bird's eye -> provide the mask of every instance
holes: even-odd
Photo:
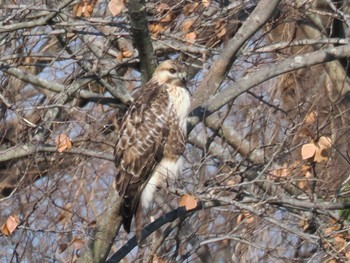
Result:
[[[170,73],[175,74],[176,73],[176,69],[172,68],[168,71],[170,71]]]

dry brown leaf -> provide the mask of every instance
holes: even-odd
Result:
[[[336,230],[334,227],[335,226],[331,226],[323,229],[323,233],[326,235],[330,235],[332,232]]]
[[[169,5],[165,3],[160,3],[157,7],[156,9],[158,13],[159,11],[160,13],[162,12],[170,9]]]
[[[236,181],[232,180],[229,180],[226,182],[227,186],[232,186],[236,185]]]
[[[301,151],[302,159],[306,160],[307,159],[314,158],[311,160],[320,163],[326,161],[329,159],[331,153],[331,149],[330,151],[332,145],[331,140],[330,138],[325,136],[321,136],[317,142],[317,143],[312,142],[307,144],[304,144],[301,149]]]
[[[307,222],[305,222],[302,226],[302,228],[304,232],[308,230],[310,228],[310,224]]]
[[[304,175],[306,179],[307,178],[311,178],[312,176],[312,175],[311,171],[306,171]]]
[[[255,217],[249,212],[245,211],[240,214],[239,215],[237,218],[236,223],[238,224],[244,220],[242,219],[245,219],[244,223],[249,224],[253,223],[254,221],[255,223]]]
[[[249,224],[253,223],[255,221],[255,217],[249,212],[245,211],[246,212],[243,212],[238,216],[236,221],[238,225],[243,219],[245,219],[244,223]]]
[[[247,218],[245,222],[247,223],[245,224],[251,224],[255,222],[255,217],[253,216],[249,216],[251,217]]]
[[[61,153],[62,152],[65,150],[73,148],[72,147],[72,143],[69,137],[65,134],[60,134],[60,135],[56,137],[56,141],[57,151]]]
[[[74,244],[74,248],[78,250],[79,249],[83,248],[84,244],[85,246],[85,241],[79,238],[74,238],[71,242],[71,244]]]
[[[58,217],[58,222],[64,223],[67,219],[69,219],[71,215],[72,203],[67,203],[69,204],[65,205],[63,209],[62,210],[62,211]]]
[[[226,35],[227,31],[225,27],[221,28],[221,30],[217,33],[217,37],[221,39]]]
[[[314,156],[317,149],[317,147],[314,143],[310,143],[308,144],[304,144],[301,149],[302,160],[303,159],[305,160],[311,158]]]
[[[186,34],[185,35],[185,39],[193,42],[196,38],[197,36],[195,32],[191,32]]]
[[[314,161],[319,163],[324,162],[328,160],[331,154],[331,149],[330,151],[331,145],[331,140],[329,137],[321,136],[318,141],[317,144],[317,149],[315,154]]]
[[[350,260],[350,251],[349,251],[345,253],[345,255],[349,262]]]
[[[110,0],[109,4],[108,5],[109,11],[113,14],[111,15],[116,16],[122,12],[122,11],[125,7],[124,0]]]
[[[133,55],[133,51],[126,50],[122,52],[123,59],[124,58],[131,58]]]
[[[331,142],[331,138],[325,136],[321,136],[318,141],[318,146],[322,149],[324,149],[331,148],[332,144]]]
[[[330,155],[330,153],[329,149],[322,149],[318,148],[316,152],[314,157],[314,161],[318,163],[325,162],[329,159]]]
[[[123,56],[122,52],[119,52],[117,55],[117,60],[120,62],[122,62],[123,58]]]
[[[298,132],[298,136],[301,137],[307,137],[311,138],[313,137],[309,129],[308,129],[304,127],[305,128],[300,129]]]
[[[193,196],[189,194],[186,194],[182,196],[181,197],[179,204],[180,207],[185,207],[187,211],[196,208],[198,203],[196,198]]]
[[[299,181],[298,184],[297,182],[298,188],[303,189],[307,188],[308,185],[306,180],[301,180],[303,181]]]
[[[315,111],[311,111],[313,112],[310,112],[305,116],[304,121],[306,124],[312,124],[316,122],[317,114]]]
[[[165,263],[165,261],[161,259],[161,258],[156,255],[158,254],[155,254],[152,260],[152,263]]]
[[[340,248],[344,248],[342,247],[346,244],[346,240],[340,235],[338,235],[334,237],[335,242],[337,243],[337,247]]]
[[[272,170],[269,172],[272,176],[271,176],[272,178],[270,179],[274,179],[282,177],[287,177],[289,175],[290,171],[290,169],[286,168],[282,168],[278,169]]]
[[[215,28],[217,37],[221,39],[225,36],[227,32],[226,27],[226,22],[224,21],[220,21],[216,22]]]
[[[302,218],[299,221],[298,226],[302,228],[305,232],[306,231],[309,229],[310,225],[305,215],[303,214]]]
[[[160,22],[165,23],[167,23],[173,21],[176,16],[175,15],[173,12],[170,12],[166,14],[160,21]]]
[[[172,12],[167,12],[170,8],[168,4],[164,3],[160,3],[157,7],[156,11],[164,15],[160,21],[159,22],[167,23],[173,21],[175,17],[175,14]]]
[[[20,221],[17,215],[12,215],[8,217],[5,224],[2,225],[1,229],[1,233],[6,236],[9,235],[10,235],[14,232],[18,225]]]
[[[90,17],[92,14],[97,1],[98,0],[81,0],[80,2],[73,7],[73,12],[74,16],[81,17]]]
[[[165,27],[164,27],[159,23],[153,23],[155,24],[151,24],[148,26],[149,30],[153,36],[157,36],[160,33],[164,31],[165,31]]]
[[[193,3],[189,3],[184,6],[183,9],[182,13],[186,16],[188,16],[193,13],[198,6],[200,4],[197,2],[191,2]]]
[[[10,233],[7,227],[6,223],[2,225],[0,231],[1,229],[1,233],[5,236],[11,235],[10,234]]]
[[[92,220],[94,221],[89,222],[87,226],[90,228],[92,228],[96,227],[97,220],[96,222],[96,220]]]
[[[193,19],[186,19],[182,24],[182,28],[183,32],[188,32],[191,27],[193,24],[195,20]]]
[[[310,171],[312,167],[311,166],[310,164],[302,164],[301,166],[301,170],[302,172],[306,172]]]
[[[68,245],[67,243],[63,243],[59,245],[58,248],[58,252],[61,254],[62,253],[67,249]]]
[[[208,7],[210,5],[211,1],[212,0],[202,0],[202,4],[206,7]]]
[[[237,218],[236,223],[237,224],[241,223],[244,218],[244,215],[241,213],[240,213]]]

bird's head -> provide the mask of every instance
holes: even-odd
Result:
[[[165,60],[167,61],[162,62],[156,69],[153,75],[152,79],[156,81],[160,84],[166,84],[178,86],[184,86],[186,79],[187,73],[184,64],[178,61],[169,60]]]

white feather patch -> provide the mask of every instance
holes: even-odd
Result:
[[[184,159],[181,155],[176,161],[164,159],[157,165],[151,177],[142,193],[141,200],[142,207],[145,209],[149,209],[150,208],[154,198],[154,195],[158,187],[163,187],[167,185],[167,181],[174,181],[182,171]]]
[[[188,91],[184,88],[180,87],[172,87],[168,89],[170,99],[176,110],[177,115],[179,122],[180,127],[183,129],[184,133],[186,133],[186,123],[189,110],[190,106],[190,95]]]

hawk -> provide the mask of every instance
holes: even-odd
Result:
[[[168,60],[163,62],[158,66],[149,82],[142,87],[139,94],[124,116],[115,149],[115,164],[117,169],[116,184],[116,189],[122,199],[122,205],[121,210],[123,218],[123,228],[129,233],[132,219],[135,215],[136,233],[140,241],[142,215],[144,210],[148,210],[151,206],[156,189],[166,185],[167,179],[174,180],[182,170],[183,160],[182,154],[185,148],[186,122],[190,106],[190,95],[185,85],[186,69],[183,64],[177,61]]]

